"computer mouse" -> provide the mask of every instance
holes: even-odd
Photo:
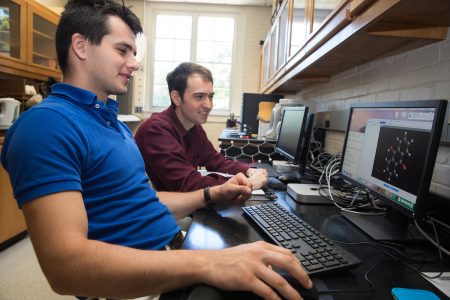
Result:
[[[299,183],[299,179],[297,177],[286,174],[283,174],[279,176],[278,179],[279,180],[285,184],[290,183]]]
[[[304,300],[315,300],[319,299],[319,293],[315,285],[310,289],[306,289],[299,284],[294,286],[293,286],[300,294]]]
[[[317,289],[315,284],[313,284],[312,288],[308,289],[302,286],[296,279],[291,276],[284,276],[284,277],[291,286],[299,292],[303,299],[308,300],[315,300],[319,299],[319,294],[318,289]]]
[[[314,278],[310,278],[313,282],[313,284],[312,288],[308,289],[304,287],[292,276],[284,270],[281,270],[277,268],[275,268],[276,271],[282,276],[283,276],[290,285],[299,292],[303,299],[308,300],[315,300],[319,299],[320,294],[317,288],[317,285],[315,281],[318,279]],[[316,282],[320,285],[322,285],[321,281]]]
[[[210,300],[214,299],[221,300],[225,300],[224,295],[222,291],[214,287],[207,285],[201,284],[193,287],[186,299],[187,300]]]
[[[286,186],[285,184],[278,179],[274,177],[270,177],[268,178],[268,182],[267,184],[268,188],[275,190],[285,191],[287,187]]]

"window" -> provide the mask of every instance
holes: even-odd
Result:
[[[214,80],[214,89],[215,93],[213,105],[213,109],[217,111],[228,111],[230,107],[231,73],[235,34],[235,16],[223,16],[192,14],[156,14],[153,66],[152,86],[150,94],[152,99],[147,105],[148,111],[169,106],[170,102],[165,76],[181,62],[190,61],[203,65],[211,70]]]

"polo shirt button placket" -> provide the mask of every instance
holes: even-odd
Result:
[[[106,123],[109,127],[110,125],[110,121],[106,121]]]
[[[97,102],[97,104],[95,104],[95,108],[98,108],[96,109],[100,108],[100,106]]]

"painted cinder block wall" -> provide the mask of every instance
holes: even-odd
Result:
[[[347,109],[352,103],[369,102],[441,99],[446,99],[450,101],[450,31],[446,40],[417,49],[396,55],[381,58],[345,71],[332,77],[328,83],[310,87],[298,93],[295,97],[314,104],[316,111],[329,111]],[[430,191],[450,199],[450,147],[441,144],[439,150],[435,166]],[[329,152],[336,153],[342,151],[343,133],[337,132],[328,132],[326,143],[326,147]],[[448,119],[443,125],[447,126]]]

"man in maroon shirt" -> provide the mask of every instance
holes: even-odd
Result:
[[[210,71],[202,66],[192,63],[182,63],[166,76],[171,100],[171,106],[161,113],[153,113],[149,119],[142,123],[137,132],[135,138],[144,159],[147,173],[150,178],[155,189],[161,191],[190,191],[226,183],[227,177],[214,173],[203,176],[198,171],[198,167],[205,167],[208,172],[216,172],[231,174],[243,173],[247,175],[254,189],[260,188],[267,183],[267,174],[265,170],[252,168],[247,164],[226,158],[213,147],[206,134],[201,124],[205,124],[212,109],[212,103],[214,94],[213,87],[213,79]]]

